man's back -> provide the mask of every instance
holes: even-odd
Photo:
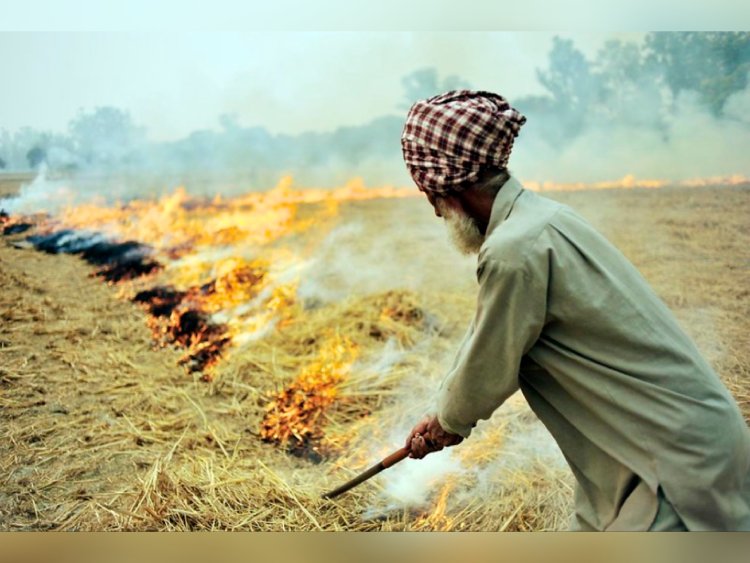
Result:
[[[537,339],[522,359],[519,384],[532,408],[556,438],[581,484],[577,504],[582,527],[601,528],[614,525],[624,501],[641,482],[655,495],[660,489],[690,529],[750,529],[750,440],[747,427],[733,398],[664,304],[624,256],[571,209],[533,193],[511,180],[501,190],[504,208],[494,210],[480,258],[480,267],[501,271],[510,267],[524,268],[528,279],[516,297],[528,301],[529,311],[543,307],[546,313]],[[644,519],[656,506],[644,496],[639,508]],[[500,275],[483,283],[503,285]]]

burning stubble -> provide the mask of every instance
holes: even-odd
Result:
[[[30,243],[47,252],[81,254],[84,259],[99,267],[95,274],[112,283],[134,282],[120,287],[120,293],[145,307],[156,342],[161,346],[175,345],[186,350],[182,362],[205,379],[211,379],[215,366],[233,345],[245,345],[284,325],[293,314],[299,273],[306,268],[306,260],[289,246],[276,245],[277,241],[300,235],[336,219],[341,201],[412,195],[410,191],[386,188],[369,190],[355,181],[337,190],[291,190],[291,178],[284,178],[275,189],[264,193],[252,193],[230,199],[193,197],[181,188],[157,200],[133,200],[124,204],[107,205],[94,203],[63,207],[51,217],[37,216],[38,234],[29,238]],[[8,208],[18,210],[36,207],[47,183],[42,173],[19,198],[9,200]],[[53,191],[62,197],[70,192],[55,184]],[[302,205],[309,208],[301,217],[298,213]],[[5,230],[9,233],[21,223],[16,222]],[[52,206],[62,203],[52,197]]]
[[[317,358],[303,369],[294,382],[273,397],[267,406],[261,427],[261,438],[265,441],[285,446],[294,455],[320,461],[325,453],[318,450],[323,436],[323,418],[328,408],[337,400],[338,388],[348,375],[357,353],[357,347],[347,338],[333,335],[327,338],[321,347]]]
[[[264,441],[298,457],[315,462],[333,461],[335,467],[368,465],[383,452],[371,450],[374,443],[385,449],[401,443],[411,424],[426,412],[425,398],[433,396],[440,372],[449,364],[460,323],[447,320],[445,308],[457,310],[445,292],[431,297],[424,287],[438,287],[447,280],[428,275],[436,267],[464,273],[466,284],[454,279],[445,289],[466,288],[462,317],[471,314],[473,259],[448,253],[439,267],[426,249],[434,245],[441,225],[426,213],[416,221],[411,206],[389,205],[385,223],[372,226],[372,210],[366,222],[355,222],[336,229],[340,202],[379,197],[359,210],[379,208],[399,193],[388,190],[323,192],[296,191],[283,184],[270,192],[231,198],[196,198],[181,189],[156,201],[136,200],[119,206],[86,205],[64,209],[56,216],[44,219],[37,229],[49,229],[56,251],[72,251],[74,242],[117,244],[117,240],[137,239],[141,247],[125,243],[124,251],[146,248],[141,254],[158,263],[158,270],[115,281],[119,294],[143,306],[157,345],[183,348],[182,363],[204,379],[221,382],[222,367],[244,357],[252,358],[251,366],[268,365],[269,383],[258,398],[264,411],[254,432]],[[481,446],[483,462],[474,465],[466,458],[477,446],[443,452],[420,462],[409,460],[379,481],[384,490],[367,513],[376,518],[395,509],[413,511],[416,529],[451,529],[457,524],[456,511],[463,510],[472,491],[482,492],[499,478],[488,461],[502,453],[503,433],[492,432],[484,439],[480,431],[473,442]],[[395,253],[393,243],[401,237],[405,220],[409,221],[415,255]],[[276,349],[269,364],[263,364],[261,350]],[[406,285],[421,290],[419,294],[402,290],[386,291]],[[299,294],[300,279],[305,280],[303,298]],[[412,398],[408,404],[397,397]]]
[[[96,244],[105,242],[126,253],[137,248],[125,243],[138,240],[161,266],[160,271],[112,283],[119,294],[133,300],[137,295],[150,317],[170,323],[178,311],[186,320],[168,325],[167,337],[190,344],[190,327],[206,337],[194,339],[195,352],[205,351],[204,344],[230,338],[205,372],[212,388],[242,384],[253,399],[242,402],[235,416],[247,417],[249,434],[243,441],[260,441],[261,433],[267,432],[267,447],[300,455],[295,467],[307,467],[303,460],[322,461],[296,476],[295,490],[301,500],[333,487],[402,444],[407,431],[427,410],[475,305],[474,258],[431,252],[442,229],[421,201],[379,199],[357,204],[332,201],[310,192],[297,192],[286,187],[274,193],[238,198],[197,198],[181,191],[157,201],[133,201],[120,206],[88,206],[67,210],[36,228],[68,228],[74,232],[59,236],[61,249],[88,237]],[[461,529],[466,522],[475,529],[565,528],[572,494],[570,476],[553,441],[517,395],[463,444],[420,461],[406,460],[340,501],[367,518],[362,525],[377,527],[379,522],[401,521],[409,529]],[[15,224],[16,216],[3,218],[4,225]],[[78,236],[86,226],[96,229]],[[297,289],[306,287],[304,298]]]
[[[376,485],[378,492],[365,511],[364,518],[371,520],[386,520],[396,514],[405,512],[414,515],[410,530],[460,530],[467,515],[481,513],[494,504],[507,505],[509,514],[515,511],[531,511],[535,503],[542,502],[557,505],[564,514],[571,501],[572,481],[563,457],[554,440],[531,411],[519,392],[488,420],[480,422],[469,439],[454,447],[429,455],[421,460],[408,459],[383,473]],[[441,380],[455,353],[453,347],[442,339],[425,337],[411,351],[405,362],[413,367],[400,382],[395,395],[399,399],[383,409],[378,418],[364,421],[356,433],[371,444],[400,444],[411,428],[425,413],[434,412],[434,399]],[[385,454],[385,448],[371,448],[366,458],[372,462]],[[539,496],[539,487],[544,487],[543,483],[555,485],[545,496]],[[429,356],[432,360],[415,365],[414,356]],[[506,528],[510,521],[503,523]]]

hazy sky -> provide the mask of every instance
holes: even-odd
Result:
[[[129,110],[137,124],[145,126],[152,140],[178,139],[197,129],[218,127],[218,115],[234,112],[243,126],[263,125],[273,132],[296,133],[307,130],[330,130],[339,126],[362,124],[377,116],[404,111],[396,107],[402,95],[401,77],[418,68],[436,67],[442,76],[455,74],[481,89],[493,90],[509,98],[543,92],[535,77],[535,68],[544,67],[554,32],[446,33],[192,33],[188,34],[126,33],[72,34],[58,33],[0,33],[0,66],[4,80],[0,93],[0,128],[13,131],[23,126],[62,132],[80,109],[89,110],[104,104]],[[643,33],[562,33],[558,35],[570,38],[590,57],[609,38],[641,42]]]

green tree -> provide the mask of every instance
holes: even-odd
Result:
[[[573,41],[555,36],[549,56],[549,61],[547,70],[537,69],[537,78],[550,94],[552,99],[548,108],[558,116],[566,136],[573,137],[582,130],[588,113],[603,99],[604,92],[599,76],[593,72],[589,63],[581,51],[575,48]]]
[[[647,63],[641,49],[637,44],[618,40],[608,40],[600,49],[592,66],[596,72],[600,74],[602,84],[607,94],[611,94],[624,86],[628,87],[633,84],[638,84],[653,66]]]
[[[661,69],[654,61],[647,58],[639,44],[617,40],[609,40],[600,48],[591,66],[599,81],[603,102],[598,109],[598,113],[611,121],[655,128],[665,131],[666,126],[661,116],[663,104],[662,88],[660,84]]]
[[[34,145],[26,154],[26,158],[29,164],[30,168],[34,169],[41,165],[46,160],[47,154],[46,150],[42,147],[38,145]]]
[[[662,79],[675,97],[683,90],[693,90],[698,92],[700,101],[710,109],[714,115],[721,115],[726,100],[733,93],[744,89],[748,84],[748,75],[750,71],[750,32],[653,32],[646,35],[645,46],[647,60],[662,68]]]
[[[90,113],[82,112],[68,125],[76,152],[88,163],[114,164],[123,163],[144,140],[145,136],[144,129],[135,126],[128,112],[112,107],[99,107]]]

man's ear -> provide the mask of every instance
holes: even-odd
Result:
[[[463,212],[463,206],[460,200],[457,196],[451,194],[449,195],[433,195],[429,200],[433,207],[436,216],[443,217],[442,211],[449,209],[459,212]]]
[[[459,195],[449,194],[442,197],[443,200],[448,207],[460,212],[464,211],[463,204]]]

